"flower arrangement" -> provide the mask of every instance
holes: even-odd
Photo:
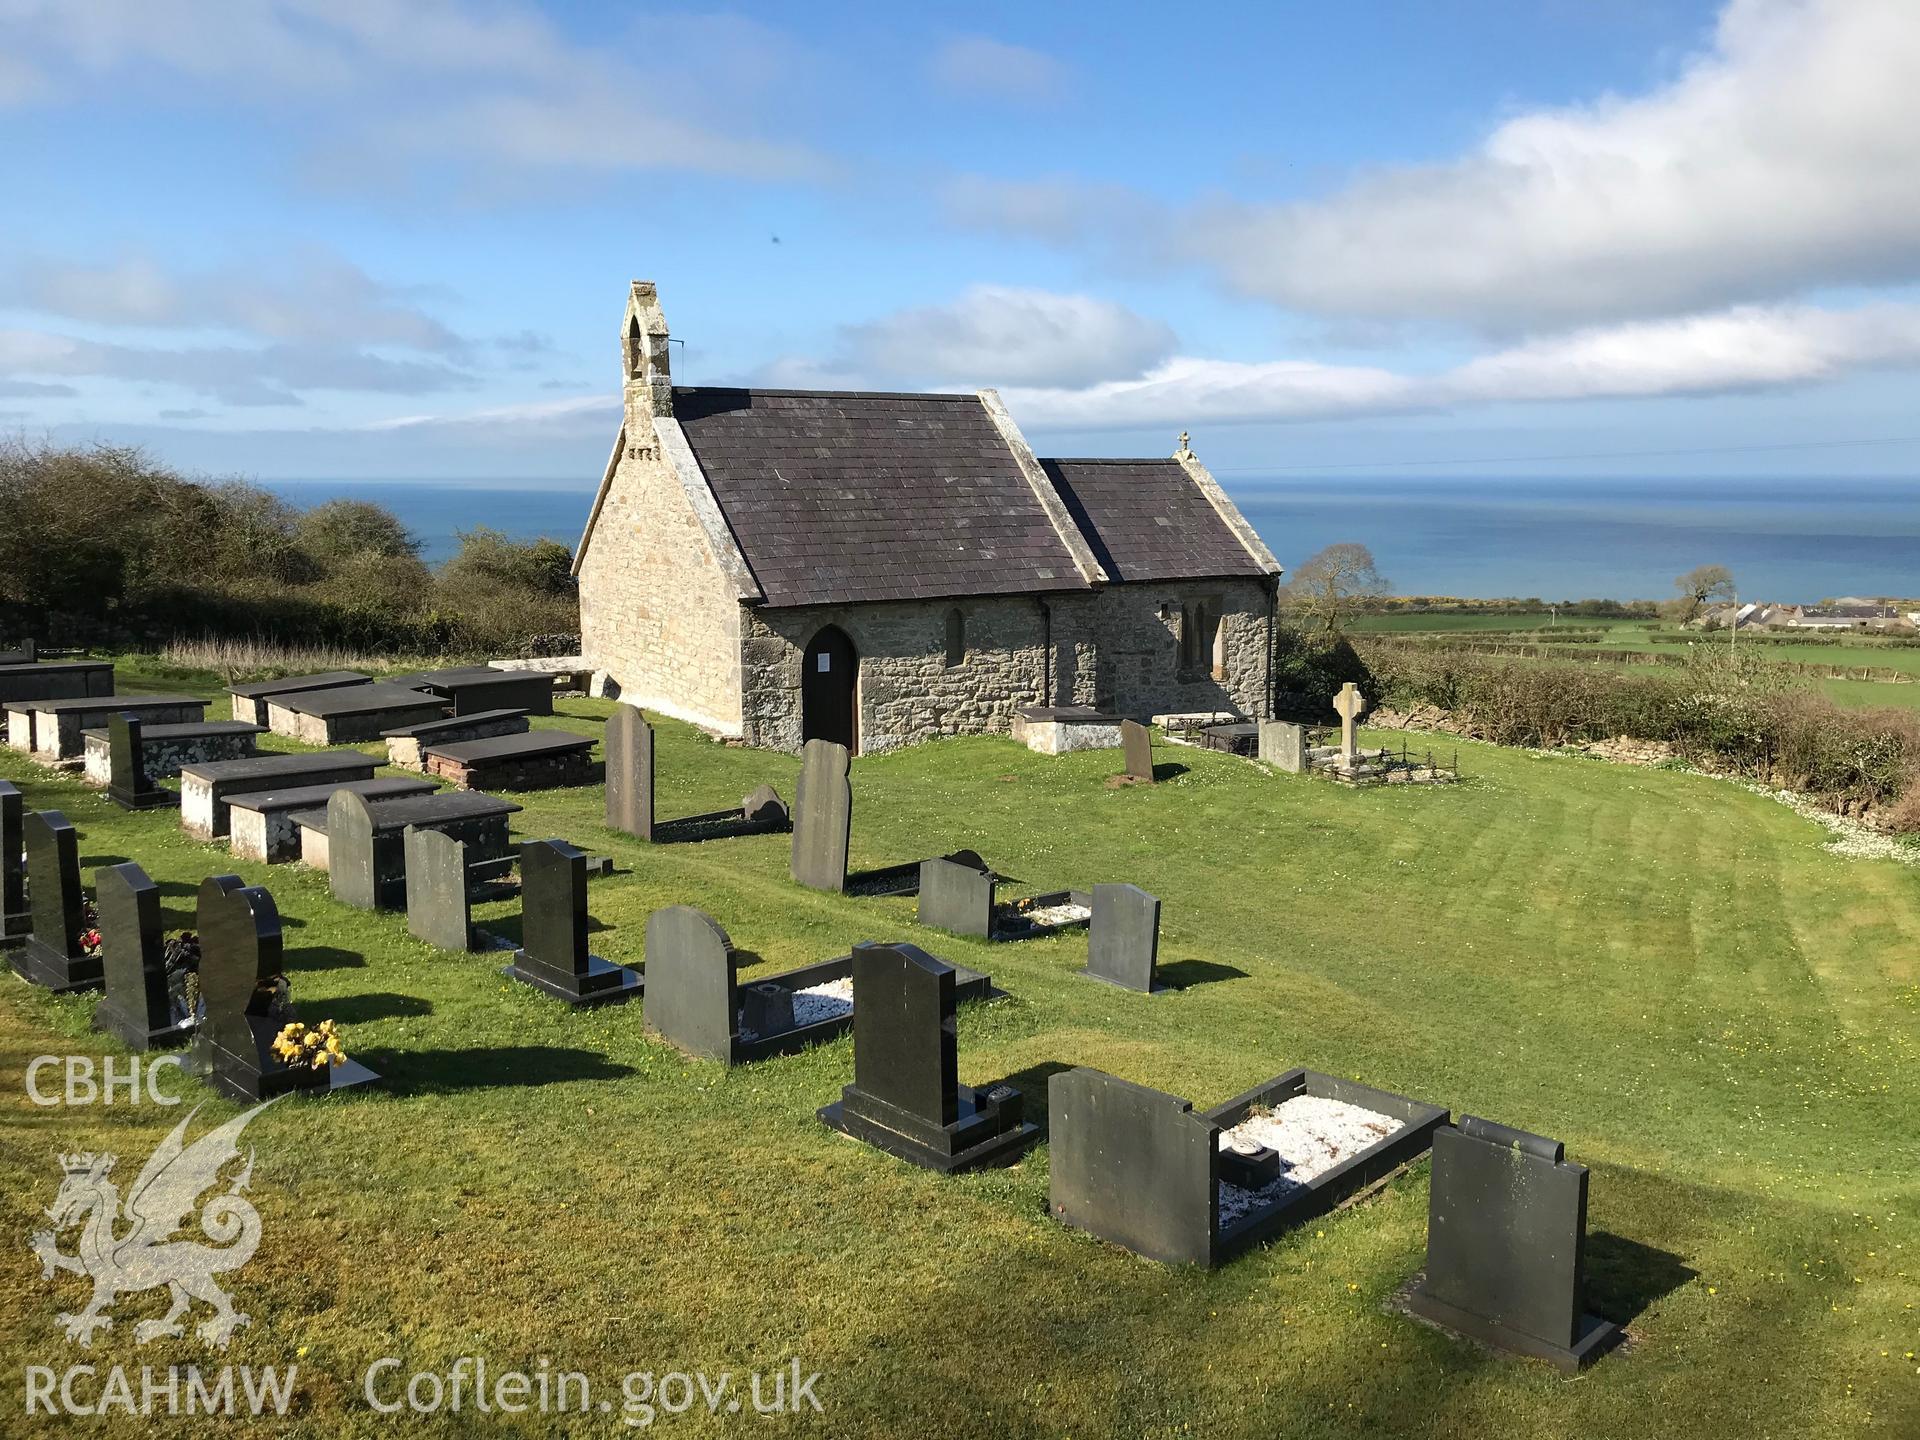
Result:
[[[97,956],[101,954],[103,944],[96,905],[92,900],[83,900],[81,930],[79,941],[82,954],[89,956]]]
[[[335,1022],[328,1020],[311,1029],[296,1021],[288,1024],[279,1032],[273,1043],[273,1054],[292,1068],[305,1068],[318,1071],[343,1063],[346,1057],[339,1038]]]

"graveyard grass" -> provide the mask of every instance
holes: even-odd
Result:
[[[56,1000],[8,980],[0,1008],[2,1361],[14,1388],[28,1365],[299,1365],[295,1409],[271,1434],[620,1434],[618,1378],[629,1371],[820,1371],[818,1429],[844,1435],[1734,1436],[1920,1432],[1920,870],[1827,852],[1820,828],[1739,787],[1694,775],[1461,744],[1463,785],[1352,791],[1161,743],[1156,787],[1107,788],[1118,751],[1049,759],[985,738],[855,761],[854,867],[973,847],[1033,889],[1131,879],[1163,898],[1162,965],[1177,991],[1149,998],[1080,979],[1086,935],[995,945],[919,930],[909,900],[855,901],[791,885],[784,834],[653,848],[604,830],[598,787],[521,796],[523,838],[565,837],[619,865],[589,890],[596,953],[637,964],[648,912],[673,901],[707,908],[772,970],[838,955],[854,940],[901,938],[992,975],[1011,997],[960,1012],[960,1079],[979,1085],[1010,1076],[1042,1116],[1048,1075],[1084,1063],[1211,1105],[1299,1064],[1557,1137],[1591,1170],[1589,1305],[1629,1326],[1633,1345],[1576,1379],[1478,1352],[1382,1309],[1422,1264],[1427,1192],[1424,1164],[1371,1198],[1209,1273],[1152,1265],[1048,1219],[1045,1145],[1013,1169],[944,1180],[829,1132],[813,1116],[852,1076],[851,1040],[733,1070],[688,1061],[643,1034],[638,1005],[577,1013],[497,974],[505,955],[438,953],[406,935],[404,917],[342,907],[313,872],[243,863],[183,836],[172,812],[124,814],[98,793],[12,760],[31,808],[60,807],[81,830],[83,873],[131,857],[162,883],[169,931],[189,925],[192,887],[218,870],[270,885],[285,919],[288,969],[303,1020],[338,1019],[350,1053],[384,1074],[385,1088],[321,1101],[283,1100],[249,1127],[263,1244],[229,1287],[252,1320],[222,1355],[189,1338],[136,1348],[130,1332],[164,1297],[124,1297],[90,1352],[68,1345],[54,1321],[85,1294],[79,1276],[44,1280],[26,1245],[59,1183],[58,1151],[113,1151],[123,1185],[186,1108],[35,1109],[23,1096],[27,1056],[122,1053],[86,1027],[94,999]],[[391,1354],[408,1374],[483,1355],[491,1369],[583,1371],[616,1409],[582,1428],[535,1416],[375,1417],[359,1393],[364,1366]],[[658,721],[662,817],[728,807],[763,780],[792,800],[796,759],[724,747]],[[121,667],[122,686],[218,691],[213,679]],[[548,724],[597,734],[608,706],[571,700]],[[206,1125],[237,1109],[176,1077]],[[690,1434],[760,1422],[677,1417]],[[510,905],[476,915],[511,938]]]

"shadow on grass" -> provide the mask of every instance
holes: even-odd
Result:
[[[382,1073],[388,1093],[406,1095],[473,1089],[540,1085],[621,1078],[636,1073],[634,1069],[587,1050],[546,1046],[482,1046],[463,1049],[373,1051],[355,1056]]]
[[[1585,1253],[1586,1302],[1590,1310],[1625,1327],[1660,1300],[1697,1278],[1697,1272],[1676,1255],[1603,1230],[1587,1235]]]
[[[1157,966],[1157,977],[1169,988],[1181,990],[1209,983],[1248,978],[1250,973],[1230,965],[1193,959],[1189,959]]]
[[[358,1024],[385,1018],[426,1016],[434,1012],[431,1003],[416,997],[389,992],[375,992],[366,994],[340,997],[326,1002],[327,1016],[342,1024]]]
[[[284,968],[289,971],[310,971],[355,968],[365,968],[366,962],[364,955],[330,946],[303,946],[286,949],[283,956]]]
[[[1019,1090],[1023,1097],[1023,1118],[1039,1127],[1042,1137],[1046,1136],[1048,1125],[1048,1084],[1053,1076],[1067,1072],[1076,1067],[1065,1063],[1049,1060],[1034,1064],[995,1080],[983,1083],[975,1088],[986,1091],[997,1085],[1007,1085]]]
[[[131,862],[130,857],[116,854],[104,854],[102,855],[84,855],[79,857],[78,864],[83,873],[97,869]]]
[[[1182,763],[1174,762],[1154,764],[1152,772],[1155,783],[1171,780],[1183,775],[1190,773],[1190,767]]]

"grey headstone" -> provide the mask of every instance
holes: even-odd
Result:
[[[1259,729],[1259,758],[1278,769],[1290,773],[1304,773],[1308,769],[1306,734],[1305,728],[1298,724],[1282,721],[1270,720],[1261,722]]]
[[[608,718],[604,743],[606,770],[605,790],[607,826],[651,842],[654,836],[654,730],[638,708],[618,703]]]
[[[1188,1101],[1082,1066],[1049,1081],[1050,1209],[1062,1222],[1104,1238],[1151,1259],[1169,1263],[1213,1264],[1218,1220],[1218,1126],[1196,1114]]]
[[[1440,1128],[1433,1137],[1426,1278],[1408,1298],[1408,1309],[1487,1344],[1551,1360],[1563,1370],[1574,1371],[1612,1337],[1615,1327],[1584,1313],[1583,1276],[1588,1179],[1586,1167],[1564,1162],[1562,1143],[1466,1115],[1456,1128]]]
[[[636,999],[643,991],[639,974],[589,954],[586,853],[562,840],[541,840],[521,845],[522,909],[522,945],[505,973],[577,1007]]]
[[[791,856],[791,876],[797,883],[821,890],[839,892],[845,890],[851,825],[850,752],[846,746],[817,738],[805,743],[797,795]]]
[[[0,944],[8,945],[30,933],[31,919],[27,912],[24,846],[24,796],[11,782],[0,780]]]
[[[404,835],[408,929],[413,936],[445,950],[466,951],[473,949],[468,848],[465,842],[435,830],[409,826]]]
[[[367,799],[349,790],[336,790],[328,799],[326,829],[329,884],[334,898],[357,908],[373,910],[379,906],[382,890],[374,840],[374,820]]]
[[[646,1027],[695,1057],[731,1062],[738,1008],[736,952],[726,932],[711,916],[691,906],[677,905],[655,910],[647,921],[645,958],[648,989],[645,1008]]]
[[[1147,727],[1132,719],[1123,719],[1120,726],[1126,776],[1136,781],[1151,784],[1154,779],[1151,733]]]
[[[136,863],[121,863],[96,871],[96,898],[102,941],[105,993],[93,1016],[93,1027],[116,1035],[133,1050],[140,1051],[184,1042],[188,1035],[184,1014],[175,1012],[167,981],[159,888]]]
[[[1156,967],[1161,903],[1158,898],[1131,884],[1099,884],[1094,887],[1087,965],[1083,974],[1137,991],[1149,992],[1157,987]]]
[[[85,955],[82,945],[84,906],[78,859],[78,833],[59,811],[29,812],[24,821],[31,929],[22,943],[9,952],[9,961],[17,973],[30,982],[59,994],[98,988],[104,983],[101,957]]]
[[[974,867],[953,858],[933,858],[921,863],[917,918],[920,924],[967,935],[991,937],[997,878],[984,867]]]
[[[790,822],[788,809],[776,790],[770,785],[762,784],[742,800],[742,819],[748,823],[772,827],[783,826]]]

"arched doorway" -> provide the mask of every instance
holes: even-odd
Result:
[[[835,625],[819,630],[806,647],[803,663],[802,696],[802,740],[824,739],[845,745],[850,752],[858,752],[858,717],[857,694],[858,655],[849,637]]]

